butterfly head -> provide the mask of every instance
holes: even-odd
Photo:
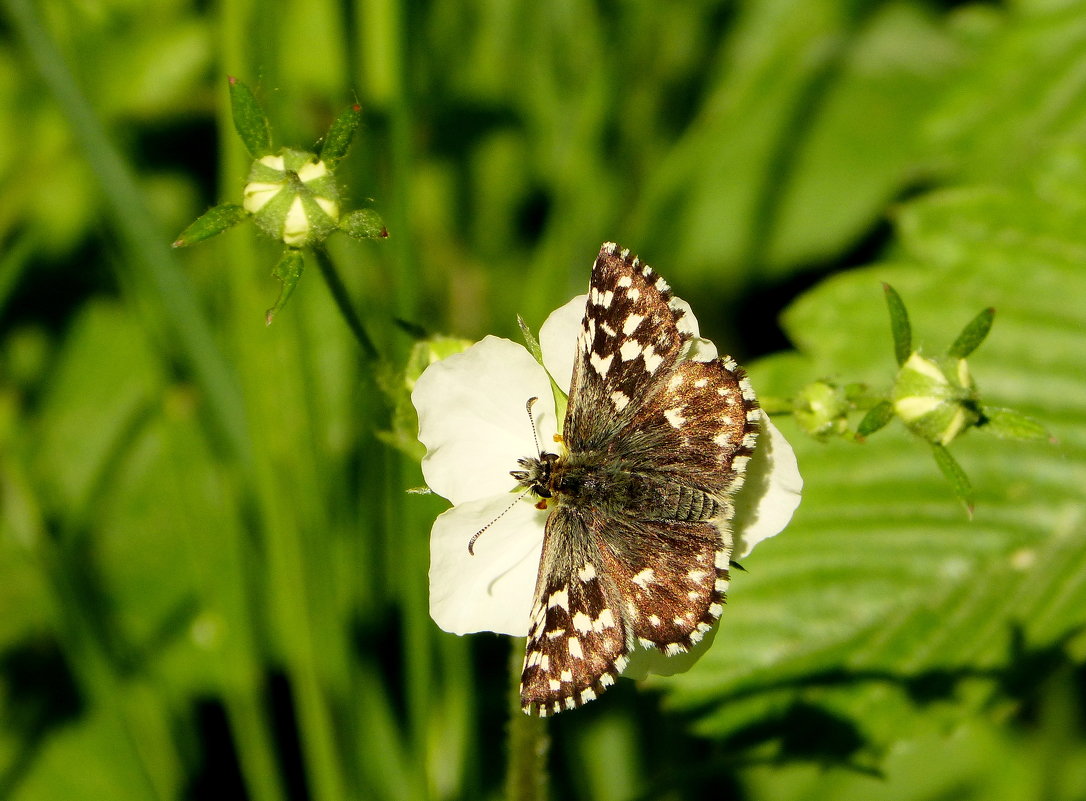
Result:
[[[519,459],[518,464],[524,469],[511,471],[512,477],[516,479],[521,486],[531,491],[540,498],[549,498],[553,496],[552,481],[554,467],[560,457],[556,453],[541,452],[538,458],[531,457]]]

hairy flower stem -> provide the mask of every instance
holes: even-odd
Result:
[[[350,301],[347,290],[336,268],[326,250],[321,247],[314,247],[313,252],[321,272],[328,285],[337,306],[346,323],[358,342],[366,359],[371,362],[376,362],[379,356],[377,349],[364,328],[360,319]]]
[[[546,719],[527,715],[522,710],[520,692],[520,681],[525,645],[525,638],[512,638],[509,668],[510,680],[509,722],[507,730],[508,760],[505,798],[509,801],[546,801],[548,794],[549,775],[547,769],[547,758],[550,742]]]

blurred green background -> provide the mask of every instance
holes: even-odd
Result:
[[[993,3],[768,0],[756,2],[337,0],[283,1],[3,0],[0,28],[0,799],[476,799],[502,796],[510,641],[490,634],[460,638],[440,632],[427,615],[428,532],[443,500],[404,493],[421,482],[400,375],[413,341],[400,321],[460,337],[515,336],[517,313],[536,329],[549,311],[583,290],[599,243],[613,239],[637,251],[693,303],[704,332],[750,367],[760,393],[785,397],[818,377],[888,388],[895,370],[880,281],[900,290],[926,353],[941,353],[967,320],[988,304],[997,307],[994,331],[970,362],[985,399],[1041,419],[1059,441],[1028,445],[971,433],[951,447],[977,488],[977,515],[969,521],[922,443],[893,426],[864,445],[809,440],[783,417],[778,422],[795,444],[808,487],[792,527],[744,561],[713,648],[688,674],[617,686],[597,703],[551,721],[551,797],[575,799],[1086,799],[1086,3],[1045,0]],[[247,80],[269,112],[279,145],[311,147],[340,108],[359,101],[365,121],[340,171],[349,209],[371,204],[388,222],[389,240],[330,244],[349,295],[384,357],[382,369],[365,362],[314,264],[272,327],[262,321],[279,288],[269,274],[280,249],[244,225],[194,249],[170,251],[175,235],[213,203],[238,200],[249,162],[230,124],[225,75]]]

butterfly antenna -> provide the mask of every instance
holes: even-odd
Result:
[[[543,452],[539,442],[537,430],[532,412],[532,406],[538,401],[538,397],[530,397],[526,403],[526,411],[528,415],[537,452],[541,457]]]
[[[473,535],[469,541],[468,546],[469,555],[474,556],[474,545],[476,541],[485,531],[491,527],[514,507],[522,499],[532,490],[529,488],[519,495],[510,505]]]

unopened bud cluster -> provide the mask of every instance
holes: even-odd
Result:
[[[272,274],[283,283],[277,303],[265,313],[268,324],[287,301],[302,273],[304,264],[299,249],[322,247],[325,240],[337,230],[359,239],[379,239],[389,236],[379,213],[371,209],[361,209],[342,215],[335,167],[346,154],[361,119],[360,107],[355,105],[342,112],[335,120],[324,138],[319,154],[290,148],[272,152],[270,124],[252,92],[243,82],[230,78],[230,95],[235,128],[254,160],[244,188],[242,204],[226,203],[215,206],[186,228],[174,243],[175,247],[188,246],[212,237],[250,217],[263,232],[287,247]]]

